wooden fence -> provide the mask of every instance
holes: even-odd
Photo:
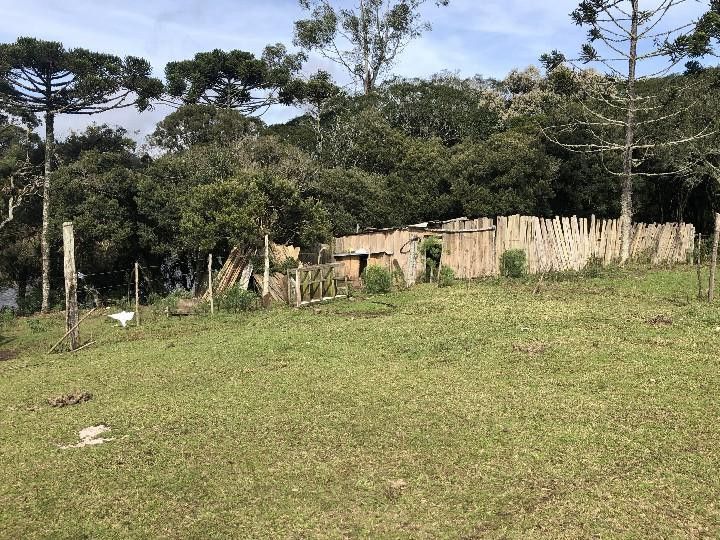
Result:
[[[551,271],[577,271],[585,267],[592,258],[606,265],[619,261],[621,254],[621,231],[620,220],[598,220],[594,218],[558,217],[551,219],[528,216],[514,215],[506,217],[452,220],[423,230],[419,225],[401,229],[374,231],[335,239],[335,252],[365,250],[369,254],[369,264],[384,264],[390,269],[399,266],[405,273],[414,266],[410,260],[417,251],[411,244],[427,236],[441,236],[443,241],[442,265],[453,269],[458,278],[468,279],[499,274],[501,257],[507,250],[520,249],[526,252],[529,273],[539,273]],[[631,260],[646,260],[654,265],[686,262],[693,250],[695,231],[694,225],[681,223],[649,224],[637,223],[631,227]]]
[[[287,270],[287,293],[288,303],[297,307],[340,297],[346,297],[348,292],[343,273],[343,265],[338,263],[324,265],[306,266]],[[343,281],[344,287],[340,285]]]
[[[519,249],[526,252],[528,272],[532,274],[550,271],[577,271],[583,269],[591,259],[599,260],[604,266],[619,261],[621,256],[621,229],[620,220],[596,220],[594,216],[589,218],[559,217],[548,219],[529,216],[514,215],[495,219],[495,231],[443,234],[443,264],[454,269],[459,278],[472,278],[499,274],[501,257],[508,250]],[[651,224],[637,223],[632,225],[630,256],[632,260],[645,260],[656,265],[666,263],[685,263],[692,252],[695,233],[694,225],[681,223]],[[492,220],[486,219],[450,221],[446,227],[454,230],[475,229],[490,225]]]

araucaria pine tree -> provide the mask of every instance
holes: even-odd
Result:
[[[717,26],[718,0],[713,0],[707,13],[697,19],[678,24],[670,24],[684,0],[583,0],[570,16],[576,24],[588,29],[588,38],[577,59],[569,60],[559,52],[543,55],[541,60],[549,71],[568,64],[584,75],[575,94],[577,98],[570,106],[574,110],[573,121],[543,128],[547,137],[570,151],[596,154],[601,157],[608,173],[621,178],[621,263],[629,259],[633,210],[633,184],[638,175],[661,176],[678,172],[643,172],[643,164],[659,152],[710,135],[710,128],[704,128],[692,133],[682,133],[674,128],[676,117],[688,113],[691,106],[683,99],[683,106],[675,106],[673,97],[685,94],[693,83],[687,77],[677,76],[660,91],[651,81],[672,73],[682,61],[710,53]],[[593,66],[599,69],[593,73],[582,70],[580,66]]]
[[[38,115],[45,122],[45,164],[44,168],[41,248],[42,270],[42,310],[46,312],[49,308],[50,278],[50,245],[49,241],[50,183],[54,158],[55,140],[54,124],[56,116],[62,114],[89,115],[123,107],[135,106],[140,110],[148,108],[152,99],[157,98],[162,94],[163,86],[161,81],[151,77],[151,67],[147,61],[136,57],[123,58],[79,48],[67,50],[61,43],[22,37],[14,43],[0,44],[0,99],[24,114]]]

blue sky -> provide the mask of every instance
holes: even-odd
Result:
[[[22,35],[61,41],[68,47],[80,46],[109,53],[141,56],[149,60],[160,77],[167,61],[189,58],[196,52],[214,49],[240,49],[259,53],[267,43],[281,42],[291,46],[294,21],[303,16],[296,0],[128,0],[110,2],[103,0],[0,0],[0,42],[10,42]],[[568,15],[579,0],[452,0],[448,7],[438,8],[430,0],[422,11],[434,29],[408,47],[393,70],[395,74],[406,76],[427,76],[443,70],[458,71],[463,77],[477,74],[501,78],[512,69],[536,64],[540,54],[555,48],[571,54],[577,52],[585,33],[572,24]],[[169,112],[164,107],[140,115],[132,110],[115,111],[89,118],[61,118],[57,124],[61,135],[72,129],[81,129],[90,122],[121,124],[140,139],[152,130],[155,123]],[[344,74],[332,65],[317,57],[311,57],[305,68],[309,74],[320,68],[328,70],[341,82],[346,82]],[[702,3],[690,0],[672,15],[679,21],[688,21],[702,11]],[[298,113],[292,109],[276,107],[263,117],[269,123],[286,120]],[[641,0],[653,5],[658,1]]]

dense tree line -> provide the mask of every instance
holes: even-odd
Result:
[[[306,249],[361,227],[383,227],[464,216],[475,217],[517,213],[545,216],[573,214],[613,219],[620,214],[622,178],[609,173],[621,157],[572,150],[596,137],[585,125],[563,132],[562,145],[545,127],[569,125],[588,107],[597,83],[608,84],[608,76],[558,63],[544,72],[534,67],[510,72],[502,81],[477,76],[466,80],[446,72],[427,79],[377,78],[391,66],[391,60],[375,68],[360,53],[371,32],[351,13],[344,13],[357,32],[348,53],[363,91],[355,93],[337,87],[326,72],[302,78],[303,53],[291,54],[280,44],[267,47],[260,57],[241,51],[210,51],[166,66],[166,85],[151,77],[148,64],[141,59],[125,59],[25,38],[0,49],[0,170],[2,205],[0,236],[0,283],[16,283],[22,298],[40,299],[44,237],[47,241],[49,281],[61,281],[61,222],[74,220],[79,269],[89,275],[129,268],[136,259],[155,273],[145,290],[181,285],[191,288],[201,275],[208,253],[226,255],[231,246],[241,246],[249,257],[258,252],[265,231],[277,242],[293,243]],[[692,64],[687,71],[639,81],[672,113],[670,127],[675,133],[707,133],[684,146],[668,146],[645,154],[635,170],[634,218],[643,221],[685,220],[708,230],[712,213],[720,207],[720,159],[717,112],[720,86],[720,70]],[[141,147],[120,127],[96,125],[56,142],[52,131],[43,140],[32,131],[48,115],[89,112],[130,105],[146,109],[156,99],[176,105]],[[306,2],[311,18],[298,24],[298,43],[309,49],[327,46],[336,29],[326,2]],[[424,29],[415,13],[396,13],[382,22],[407,34],[395,36],[397,48]],[[301,105],[306,113],[283,124],[267,126],[257,115],[269,106]],[[17,92],[18,78],[31,89],[46,77],[51,92]],[[111,284],[96,276],[93,287]],[[654,126],[648,125],[642,137],[652,137]],[[395,46],[388,42],[374,42],[378,48]]]

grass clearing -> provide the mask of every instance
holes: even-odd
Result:
[[[698,538],[720,536],[720,355],[720,309],[697,301],[694,270],[652,271],[633,269],[598,278],[545,282],[536,296],[534,282],[491,280],[440,289],[427,284],[403,293],[325,304],[316,308],[175,319],[144,315],[142,328],[117,329],[108,317],[91,318],[82,335],[99,343],[76,354],[44,355],[64,330],[61,315],[21,319],[0,330],[0,347],[19,356],[0,363],[0,536],[9,537],[181,537],[336,538],[340,537],[449,538],[629,536]],[[99,424],[110,426],[113,442],[63,451],[59,446],[77,443],[79,430]],[[47,399],[80,392],[92,393],[90,401],[53,409]]]

